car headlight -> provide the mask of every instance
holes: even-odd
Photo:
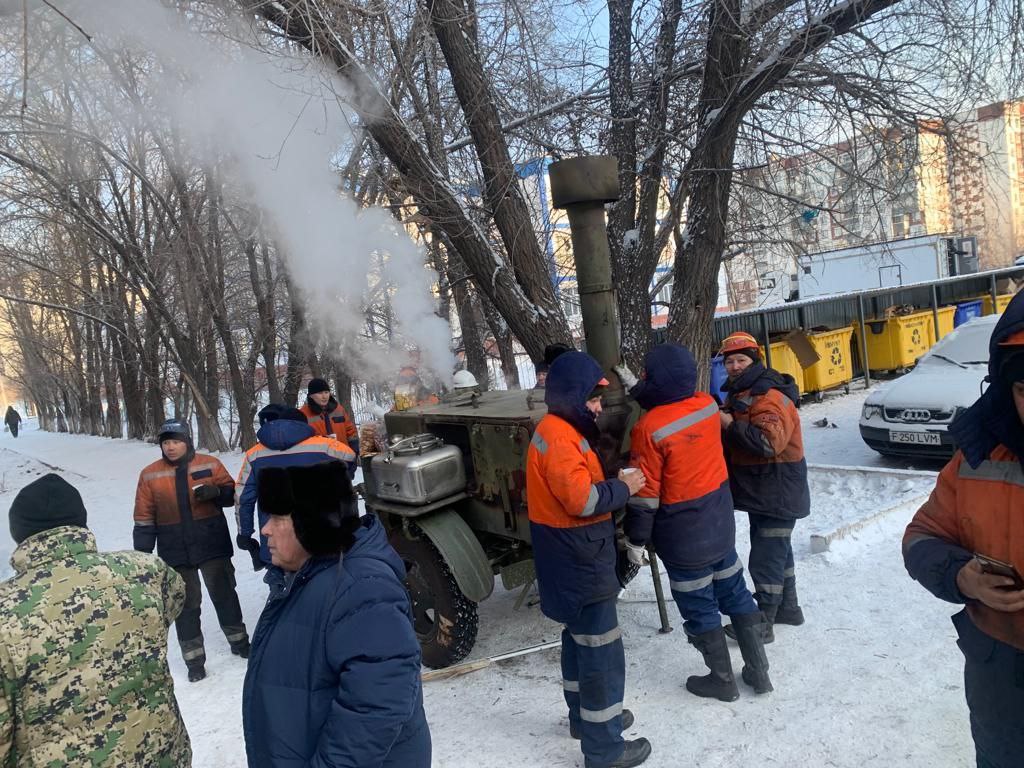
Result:
[[[883,406],[874,404],[864,404],[862,411],[862,420],[869,420],[876,416],[881,416],[883,412]]]

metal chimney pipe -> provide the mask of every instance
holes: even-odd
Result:
[[[562,160],[551,164],[549,171],[553,207],[566,210],[569,221],[587,352],[600,363],[614,391],[623,387],[611,368],[620,362],[620,327],[618,322],[616,293],[612,281],[609,246],[604,205],[619,198],[617,159],[609,156],[591,156]]]

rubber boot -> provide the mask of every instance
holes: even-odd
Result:
[[[197,682],[203,680],[206,676],[205,666],[203,663],[187,665],[188,677],[188,682]]]
[[[585,768],[632,768],[645,762],[651,753],[651,744],[646,738],[625,741],[625,747],[622,756],[612,763],[602,764],[595,763],[588,760],[585,761]]]
[[[785,579],[782,604],[779,607],[775,617],[774,623],[796,626],[802,625],[805,620],[801,607],[799,606],[794,577]]]
[[[763,644],[767,645],[774,642],[774,626],[779,606],[777,605],[765,605],[761,607],[761,612],[764,616],[766,621],[763,627]],[[730,638],[734,640],[738,640],[736,628],[731,624],[725,627],[725,634]]]
[[[707,676],[690,676],[686,682],[687,690],[700,697],[717,699],[726,702],[736,701],[740,696],[732,669],[731,660],[723,629],[719,627],[709,632],[689,637],[689,641],[700,651],[710,672]]]
[[[243,659],[248,659],[250,651],[250,642],[248,638],[230,646],[232,654],[240,657]]]
[[[767,619],[760,611],[756,613],[737,615],[733,617],[733,624],[737,633],[737,639],[744,662],[741,676],[744,682],[753,688],[756,693],[761,694],[771,692],[773,687],[768,674],[769,665],[764,646]]]
[[[622,731],[626,730],[632,726],[634,722],[634,714],[628,709],[623,709],[621,716]],[[581,740],[581,734],[578,726],[570,722],[570,735],[572,739]]]

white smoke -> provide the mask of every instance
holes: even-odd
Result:
[[[147,90],[162,102],[198,159],[230,157],[229,174],[257,209],[281,246],[293,284],[301,290],[309,325],[321,342],[348,364],[349,372],[360,380],[388,378],[409,358],[405,346],[417,349],[424,365],[446,380],[453,370],[449,323],[436,316],[432,287],[437,275],[425,267],[424,251],[385,209],[361,209],[339,190],[340,178],[331,163],[353,142],[349,116],[341,104],[345,86],[311,59],[266,52],[231,41],[231,36],[245,37],[248,31],[240,19],[222,34],[202,34],[186,26],[181,15],[153,0],[79,0],[66,6],[66,14],[93,36],[98,49],[131,51],[154,58],[161,66],[152,75],[160,80]],[[380,281],[388,292],[397,332],[395,347],[384,351],[360,342],[365,326],[364,305],[371,287],[381,299]]]

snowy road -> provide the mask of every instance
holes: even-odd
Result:
[[[813,515],[796,526],[797,577],[808,623],[801,628],[780,627],[769,653],[776,692],[756,699],[743,685],[741,700],[730,704],[695,699],[682,688],[687,675],[704,672],[698,653],[686,643],[677,612],[669,605],[675,632],[660,636],[649,571],[644,570],[623,596],[620,611],[627,656],[627,703],[638,717],[631,733],[650,737],[654,747],[650,768],[762,766],[891,766],[956,768],[971,765],[972,750],[962,688],[961,659],[949,619],[954,607],[935,600],[906,576],[898,549],[902,530],[932,479],[923,476],[818,471],[812,477]],[[577,743],[568,738],[556,649],[506,662],[457,679],[425,683],[426,706],[435,744],[434,766],[456,768],[583,766]],[[37,432],[31,427],[17,439],[0,436],[0,512],[3,519],[18,489],[55,466],[82,492],[101,549],[131,548],[131,513],[138,470],[157,456],[154,445]],[[208,602],[204,603],[209,677],[189,685],[172,633],[170,657],[178,697],[193,741],[196,768],[240,768],[246,765],[241,734],[240,695],[244,663],[230,655]],[[817,463],[886,466],[861,444],[856,427],[863,391],[803,408],[808,459]],[[515,596],[499,589],[481,608],[481,631],[474,658],[558,638],[558,627],[541,616],[535,605],[514,611]],[[251,631],[267,593],[245,556],[235,556],[240,598]],[[833,543],[828,553],[811,555],[810,533],[832,531],[895,505],[895,511]],[[13,547],[4,525],[0,534],[0,578],[10,574],[7,561]],[[744,520],[738,518],[740,555],[745,559],[747,544]],[[220,457],[232,474],[239,468],[240,453]],[[809,423],[826,416],[838,429],[815,429]]]

